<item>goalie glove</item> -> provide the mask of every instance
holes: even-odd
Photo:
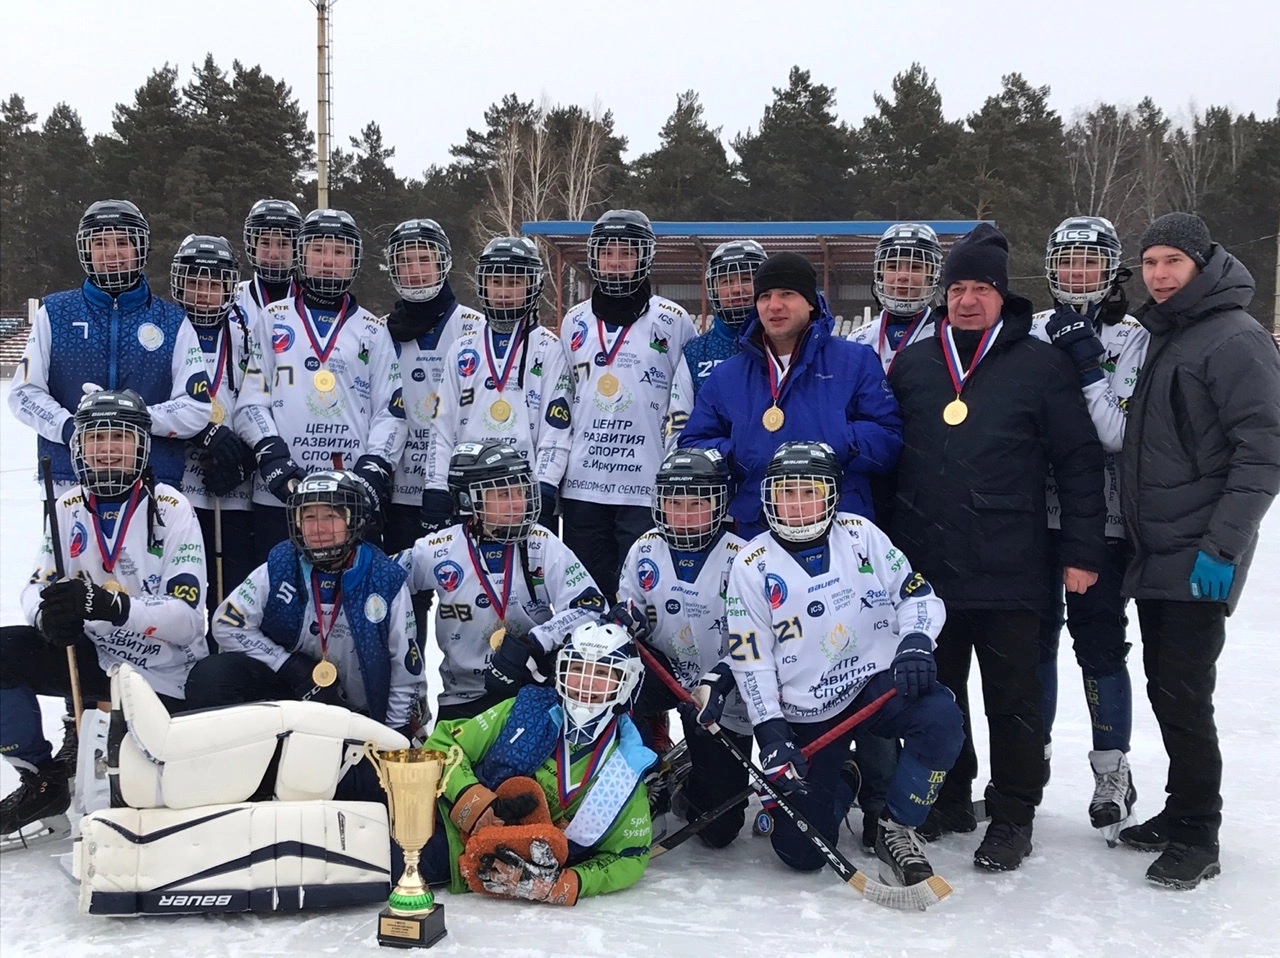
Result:
[[[531,842],[527,859],[505,845],[499,845],[493,853],[483,857],[477,874],[486,892],[496,896],[559,904],[572,905],[576,903],[581,884],[576,872],[560,865],[548,843],[539,838]]]

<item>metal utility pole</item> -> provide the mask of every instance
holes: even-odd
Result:
[[[328,208],[331,104],[332,92],[330,31],[329,14],[336,0],[310,0],[317,12],[317,208]]]

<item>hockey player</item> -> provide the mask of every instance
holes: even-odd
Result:
[[[399,368],[385,324],[360,307],[349,291],[362,263],[363,240],[354,220],[344,210],[316,209],[307,215],[297,238],[297,277],[301,290],[291,298],[274,302],[262,311],[250,337],[253,351],[235,414],[235,430],[253,445],[260,477],[253,492],[256,533],[255,550],[262,558],[289,533],[284,506],[297,482],[310,472],[348,467],[369,492],[374,508],[366,533],[376,537],[391,490],[392,470],[403,450],[405,427]]]
[[[904,223],[890,226],[877,243],[873,263],[873,292],[882,309],[878,318],[854,331],[849,337],[851,341],[865,344],[876,350],[887,374],[897,354],[908,345],[935,335],[933,305],[937,299],[942,260],[942,247],[933,229],[924,223]]]
[[[685,344],[674,379],[666,429],[667,448],[672,451],[678,445],[679,435],[693,407],[697,393],[713,369],[723,361],[737,354],[740,349],[738,339],[743,321],[754,306],[753,277],[766,255],[761,245],[753,240],[737,240],[720,244],[710,257],[705,274],[706,296],[714,314],[712,328]]]
[[[446,368],[446,356],[451,345],[483,319],[480,313],[459,303],[447,278],[452,268],[451,242],[435,219],[413,219],[400,223],[391,233],[384,253],[392,285],[400,296],[386,320],[399,357],[407,426],[405,447],[395,475],[386,543],[388,554],[411,547],[423,532],[442,527],[435,519],[424,526],[424,515],[436,516],[452,507],[448,492],[424,493],[432,419],[440,403],[439,387]],[[418,607],[424,628],[430,593],[420,593],[428,601]]]
[[[555,334],[539,325],[537,316],[543,281],[542,260],[532,239],[502,236],[489,242],[478,259],[475,284],[485,313],[484,321],[458,337],[447,353],[431,426],[426,487],[432,495],[424,497],[424,524],[430,532],[451,524],[453,501],[447,497],[449,460],[459,442],[504,441],[531,463],[541,493],[541,525],[550,526],[556,510],[558,490],[567,464],[571,437],[569,429],[573,390],[562,347]]]
[[[172,296],[183,306],[199,340],[210,384],[211,422],[188,443],[182,491],[195,508],[203,534],[206,556],[216,558],[216,578],[205,591],[210,616],[223,599],[226,587],[243,581],[254,569],[254,525],[251,513],[252,480],[257,464],[251,448],[230,428],[236,402],[243,382],[249,353],[249,324],[235,299],[239,268],[229,243],[222,236],[190,235],[183,241],[173,259],[170,274]]]
[[[884,880],[911,885],[933,875],[916,829],[924,820],[963,742],[962,716],[951,693],[938,683],[932,651],[946,614],[942,602],[885,534],[867,519],[836,511],[842,472],[834,451],[824,443],[784,442],[769,462],[762,490],[768,530],[746,544],[731,566],[727,601],[728,657],[759,746],[761,766],[819,831],[834,845],[845,809],[836,808],[837,783],[851,733],[806,761],[800,748],[892,687],[899,693],[866,722],[869,732],[905,741],[879,823],[875,853],[885,865]],[[788,818],[780,818],[771,836],[774,849],[786,864],[800,870],[818,870],[826,860]],[[719,720],[715,707],[703,707],[700,722]]]
[[[252,323],[259,311],[278,301],[292,298],[295,293],[294,283],[296,240],[304,220],[297,206],[291,200],[263,199],[254,203],[244,222],[243,239],[246,256],[254,272],[253,277],[238,285],[237,304]]]
[[[1056,307],[1033,317],[1032,335],[1062,348],[1076,365],[1089,412],[1105,452],[1107,518],[1106,561],[1096,584],[1084,593],[1066,592],[1067,624],[1081,671],[1092,725],[1093,749],[1088,755],[1096,782],[1088,816],[1110,844],[1115,844],[1121,826],[1130,816],[1136,797],[1127,759],[1132,725],[1132,689],[1127,667],[1126,617],[1122,583],[1130,552],[1120,508],[1118,455],[1123,445],[1129,400],[1147,352],[1150,334],[1128,311],[1123,285],[1130,273],[1120,267],[1121,243],[1113,225],[1105,218],[1080,216],[1067,218],[1053,231],[1046,246],[1045,273]],[[1042,617],[1040,679],[1043,686],[1047,777],[1052,726],[1057,704],[1057,655],[1063,593],[1060,578],[1054,577],[1055,603]],[[1051,483],[1047,495],[1050,529],[1059,530],[1060,520],[1056,490]]]
[[[46,536],[21,602],[28,625],[0,628],[0,750],[19,772],[22,784],[0,804],[0,835],[7,836],[66,811],[69,801],[68,781],[74,768],[55,760],[41,730],[41,712],[36,695],[67,696],[72,692],[65,647],[75,648],[81,689],[87,702],[111,699],[106,671],[113,663],[128,662],[145,677],[170,711],[182,709],[186,678],[193,665],[207,655],[204,625],[205,558],[199,527],[191,506],[175,488],[152,480],[148,466],[153,424],[143,399],[131,390],[96,392],[84,397],[74,417],[70,456],[80,483],[58,496],[51,520],[58,523],[64,578],[58,578],[51,537]]]
[[[497,897],[570,905],[582,898],[623,890],[639,880],[647,867],[651,834],[649,806],[642,775],[657,757],[643,743],[628,714],[641,683],[643,667],[630,636],[619,625],[586,623],[576,629],[555,657],[555,687],[530,686],[471,720],[440,721],[424,748],[445,751],[461,747],[464,756],[448,777],[438,805],[437,828],[422,853],[423,879],[432,884],[448,882],[453,893],[471,890]]]
[[[220,651],[194,669],[186,686],[189,707],[204,708],[265,700],[313,700],[357,710],[413,739],[418,729],[410,725],[412,711],[426,695],[423,660],[415,639],[414,617],[404,571],[375,546],[360,541],[374,517],[366,486],[349,472],[323,471],[302,478],[291,496],[287,509],[289,539],[274,546],[268,558],[220,606],[211,628]]]
[[[724,460],[715,450],[677,449],[666,456],[655,478],[653,513],[655,528],[641,536],[627,554],[619,587],[619,601],[628,601],[649,620],[653,632],[647,640],[683,687],[698,696],[729,699],[719,723],[744,755],[751,752],[751,726],[737,692],[727,658],[723,656],[725,641],[725,596],[730,566],[744,542],[724,528],[729,496],[729,472]],[[688,802],[690,820],[712,809],[748,786],[745,770],[692,716],[681,713],[691,766],[682,794]],[[744,821],[745,802],[698,833],[703,842],[712,847],[724,847],[734,840]],[[634,714],[645,717],[671,710],[677,702],[659,681],[645,683]]]
[[[572,307],[561,322],[560,334],[575,381],[571,452],[561,492],[565,542],[582,561],[607,598],[615,596],[622,562],[632,543],[649,528],[652,479],[664,455],[663,430],[675,369],[684,346],[696,333],[687,313],[675,303],[652,294],[649,278],[657,242],[647,215],[633,210],[610,210],[593,225],[587,243],[588,268],[594,282],[591,299]]]
[[[434,589],[438,597],[434,632],[442,653],[440,718],[453,719],[474,716],[501,698],[510,698],[527,678],[527,659],[541,660],[578,621],[593,620],[606,609],[604,600],[586,569],[568,548],[537,522],[540,510],[540,492],[530,463],[511,446],[493,440],[459,444],[449,464],[449,487],[460,523],[424,537],[397,558],[408,572],[411,591]],[[545,640],[535,627],[551,622]]]

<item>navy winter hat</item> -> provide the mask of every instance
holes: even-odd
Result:
[[[1199,268],[1204,269],[1210,256],[1212,243],[1208,227],[1200,217],[1186,212],[1172,212],[1158,218],[1145,230],[1140,243],[1140,256],[1153,246],[1167,246],[1180,250],[1193,260]]]
[[[1009,251],[1007,238],[991,224],[981,223],[952,246],[943,264],[941,282],[944,290],[957,281],[972,280],[989,284],[1005,298],[1008,294],[1008,267]]]
[[[781,252],[769,256],[760,266],[755,274],[753,282],[754,296],[757,300],[763,293],[776,289],[791,290],[801,294],[813,309],[818,309],[817,292],[817,281],[815,268],[804,256],[793,252]]]

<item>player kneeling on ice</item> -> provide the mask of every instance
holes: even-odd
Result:
[[[431,884],[448,883],[454,893],[469,889],[489,895],[571,905],[581,898],[621,890],[637,882],[648,864],[651,834],[648,798],[642,775],[656,760],[628,715],[641,683],[643,667],[628,631],[615,624],[586,623],[575,629],[555,657],[555,687],[525,685],[516,695],[472,719],[440,722],[423,747],[443,751],[459,745],[465,756],[446,780],[435,833],[422,852],[423,877]]]
[[[765,772],[834,847],[838,839],[838,825],[849,809],[835,796],[852,731],[806,760],[800,749],[893,687],[898,692],[863,726],[873,734],[905,741],[879,823],[875,853],[886,866],[882,879],[910,886],[934,875],[915,830],[924,820],[963,742],[962,716],[951,692],[937,683],[932,648],[946,617],[943,603],[879,528],[865,518],[835,511],[841,474],[834,451],[824,443],[788,442],[780,447],[767,466],[761,495],[769,530],[744,545],[731,567],[727,600],[728,656],[742,700],[746,703]],[[799,870],[817,870],[826,859],[789,818],[778,818],[770,840],[782,861]],[[718,698],[711,696],[698,715],[703,725],[719,721]]]
[[[219,606],[211,631],[220,651],[193,670],[187,684],[187,702],[194,709],[273,700],[307,700],[345,707],[364,714],[412,739],[424,717],[426,686],[421,653],[415,641],[415,624],[404,570],[376,547],[361,541],[373,521],[373,506],[363,483],[349,472],[318,472],[303,478],[287,501],[289,539],[274,546],[267,559]],[[370,775],[367,785],[380,791]],[[352,773],[369,768],[362,762]],[[340,791],[338,797],[358,797]]]
[[[624,563],[619,596],[652,624],[652,633],[645,641],[682,686],[697,696],[714,697],[723,708],[719,723],[744,755],[750,753],[750,725],[726,658],[722,658],[726,589],[730,566],[744,542],[723,527],[731,487],[726,460],[715,450],[678,449],[666,456],[656,476],[653,515],[656,527],[633,544]],[[675,807],[686,805],[691,820],[747,789],[747,772],[693,717],[681,710],[690,767]],[[732,842],[744,822],[745,802],[698,833],[705,845],[722,848]],[[634,714],[648,718],[675,708],[676,700],[660,681],[645,682]]]
[[[122,661],[135,667],[170,711],[181,710],[188,670],[208,654],[204,631],[205,560],[200,530],[192,506],[175,488],[154,482],[148,469],[152,421],[142,398],[132,390],[95,392],[84,397],[75,413],[69,453],[79,482],[56,499],[51,517],[66,555],[54,556],[53,537],[46,536],[21,602],[28,625],[0,628],[0,750],[18,771],[22,784],[0,804],[0,835],[11,836],[39,821],[53,826],[35,834],[41,839],[66,826],[61,816],[70,804],[68,781],[75,769],[55,760],[43,733],[37,695],[66,696],[72,692],[66,647],[75,649],[80,688],[89,703],[111,699],[107,668]]]

